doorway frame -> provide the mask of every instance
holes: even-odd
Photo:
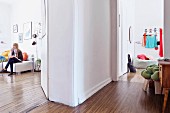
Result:
[[[121,56],[120,54],[121,50],[121,46],[120,48],[121,44],[120,41],[121,43],[121,38],[119,36],[119,26],[120,22],[119,11],[119,4],[120,0],[116,0],[117,4],[117,8],[116,6],[117,12],[117,35],[116,33],[117,37],[117,62],[118,60],[117,65],[117,75],[113,75],[115,79],[116,77],[117,79],[118,80],[114,79],[112,80],[114,81],[118,81],[119,79],[119,74],[121,71],[120,70],[121,60],[120,62]],[[165,31],[165,1],[163,0],[163,25],[162,29],[163,27],[163,31],[164,33]],[[165,36],[163,32],[163,41],[164,45],[163,43],[164,48],[163,46],[164,49],[163,51],[164,55],[165,58],[165,37]],[[111,22],[115,20],[111,19]],[[135,56],[135,52],[134,50],[134,55],[132,56]],[[113,62],[112,60],[112,64],[113,66]],[[110,49],[113,50],[113,48]],[[112,37],[113,39],[113,34]]]

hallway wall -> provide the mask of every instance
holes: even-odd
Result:
[[[48,40],[49,40],[48,47],[48,54],[49,58],[48,62],[49,78],[48,76],[49,82],[49,100],[56,102],[63,103],[67,105],[74,106],[74,103],[73,98],[74,94],[73,93],[74,89],[73,82],[74,84],[73,75],[73,71],[74,67],[73,60],[74,42],[73,44],[74,38],[74,0],[49,0],[48,3],[48,7],[49,11],[48,12],[49,25]]]
[[[79,103],[81,103],[91,96],[99,90],[110,82],[111,82],[111,67],[110,69],[111,61],[110,52],[111,50],[110,45],[111,47],[110,40],[111,42],[110,21],[110,1],[108,0],[79,0],[78,3],[78,21],[77,26],[78,26],[77,30],[78,35],[75,40],[75,67],[74,71],[76,75],[74,75],[78,77],[78,93]]]
[[[110,45],[111,49],[110,51],[111,55],[111,64],[110,66],[112,79],[113,81],[117,81],[118,79],[117,71],[118,67],[118,61],[117,57],[118,59],[118,55],[117,52],[118,54],[117,42],[118,42],[117,38],[118,32],[117,27],[118,29],[118,24],[117,20],[120,18],[117,16],[118,11],[117,10],[117,0],[110,0],[110,8],[111,12],[110,10],[111,22],[111,28],[110,26],[111,30],[110,28],[111,34],[111,44],[110,42],[111,46]]]
[[[111,38],[110,4],[110,0],[73,0],[58,0],[56,1],[48,1],[49,11],[49,26],[49,30],[48,35],[49,41],[48,45],[49,67],[48,66],[49,74],[49,99],[52,101],[66,104],[67,105],[74,106],[78,104],[83,102],[106,85],[112,81],[112,79],[117,80],[116,72],[117,60],[116,51],[117,49],[116,44],[117,36],[116,38],[117,30],[117,21],[113,21],[112,26],[113,30],[112,35],[114,37],[112,41]],[[112,13],[113,19],[117,20],[116,12],[117,10],[116,8]],[[113,8],[117,7],[116,4],[116,0],[111,3],[113,3]],[[111,57],[114,57],[113,61],[111,61]],[[111,51],[111,42],[113,46]],[[111,62],[113,63],[112,68],[111,66]],[[112,51],[112,56],[110,55]]]

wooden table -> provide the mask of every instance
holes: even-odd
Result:
[[[164,97],[164,101],[163,105],[162,112],[163,113],[165,112],[166,104],[167,104],[168,96],[170,89],[170,62],[168,61],[159,61],[159,76],[162,89],[162,92],[164,89],[164,95],[165,93]]]

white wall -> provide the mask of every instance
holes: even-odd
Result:
[[[170,12],[169,14],[170,6],[170,1],[168,0],[164,0],[164,6],[165,4],[164,9],[164,31],[165,29],[164,34],[164,38],[165,36],[164,40],[165,46],[164,44],[165,50],[164,48],[165,52],[164,55],[165,53],[165,58],[170,58],[170,51],[169,53],[170,48],[169,50],[170,47],[169,44],[170,46],[169,41],[170,43],[170,37],[169,39],[170,35],[170,31],[169,33],[170,29],[170,23],[169,25],[170,17]]]
[[[0,49],[1,47],[0,51],[0,55],[3,51],[8,50],[9,50],[11,45],[11,29],[12,31],[11,26],[11,6],[9,4],[3,3],[0,2],[0,42],[2,41],[3,41],[7,44],[2,44],[0,43]]]
[[[110,46],[111,40],[111,35],[110,29],[111,25],[110,20],[110,1],[108,0],[78,0],[78,22],[77,24],[78,28],[76,29],[78,34],[75,40],[75,57],[74,59],[75,63],[74,74],[75,72],[75,77],[78,77],[78,85],[77,83],[78,89],[78,95],[79,101],[80,103],[85,102],[84,101],[110,82],[111,82],[111,69],[110,71],[111,62],[110,58],[111,54],[110,52],[111,50]]]
[[[111,30],[111,44],[110,42],[111,46],[110,45],[111,49],[110,51],[111,55],[111,64],[110,66],[112,78],[113,81],[118,81],[118,62],[119,64],[118,60],[119,56],[118,58],[118,46],[117,48],[118,44],[118,38],[117,40],[118,33],[118,29],[117,31],[119,24],[118,26],[118,21],[119,19],[117,15],[118,13],[117,7],[118,9],[117,4],[118,6],[117,0],[111,0],[110,3],[110,8],[111,12],[110,10],[111,22],[111,28],[110,26]]]
[[[142,41],[143,33],[144,35],[144,31],[147,27],[147,29],[152,28],[152,29],[156,27],[157,28],[163,28],[163,0],[135,0],[135,26],[134,33],[135,41]],[[142,45],[135,44],[135,57],[138,54],[144,53],[145,54],[150,55],[156,58],[159,58],[159,51],[157,51],[153,49],[147,49],[141,46]]]
[[[49,30],[48,34],[49,42],[49,75],[49,100],[62,103],[69,105],[74,106],[78,104],[78,97],[80,103],[84,101],[110,82],[111,82],[111,56],[110,52],[111,50],[110,46],[111,41],[110,22],[110,1],[96,0],[91,1],[89,0],[79,0],[75,1],[71,0],[65,0],[59,1],[49,1]]]
[[[74,105],[73,100],[73,88],[74,90],[73,84],[74,80],[73,79],[73,55],[74,47],[73,43],[74,37],[74,23],[73,25],[74,19],[74,1],[72,0],[50,0],[48,1],[49,5],[49,15],[49,29],[48,36],[49,40],[48,47],[49,53],[48,51],[49,60],[49,64],[48,68],[49,72],[49,99],[52,101],[58,102],[73,106]]]
[[[23,24],[28,22],[32,22],[33,27],[32,30],[34,34],[35,32],[35,24],[37,23],[41,23],[42,19],[41,10],[41,0],[16,0],[12,5],[12,19],[11,26],[15,25],[13,24],[18,24],[18,29],[18,33],[15,33],[12,33],[12,43],[17,42],[18,44],[18,34],[19,33],[23,33]],[[29,55],[34,54],[36,57],[36,46],[32,46],[32,42],[36,39],[24,40],[23,38],[23,43],[19,43],[19,45],[21,49],[23,52],[27,52]],[[38,56],[40,59],[41,55],[41,45],[42,47],[41,41],[38,36],[37,42],[38,52]]]

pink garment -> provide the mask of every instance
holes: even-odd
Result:
[[[143,60],[149,60],[149,59],[146,55],[142,54],[138,55],[137,54],[137,58]]]

